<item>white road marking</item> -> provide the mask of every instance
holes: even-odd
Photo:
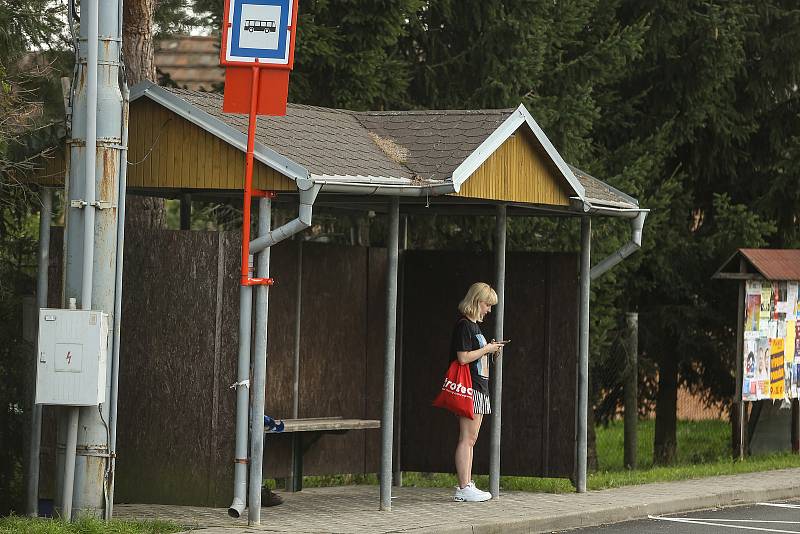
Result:
[[[756,503],[757,505],[766,506],[786,508],[796,509],[800,509],[800,505],[796,504],[782,503],[768,503],[764,502],[762,503]]]
[[[786,530],[774,529],[740,525],[719,523],[710,521],[699,520],[695,520],[691,518],[678,518],[648,515],[648,519],[659,520],[689,524],[693,524],[715,526],[736,529],[740,529],[757,531],[778,533],[791,534],[798,534],[798,530]]]

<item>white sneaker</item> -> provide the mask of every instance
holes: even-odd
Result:
[[[492,497],[491,493],[483,491],[477,488],[472,481],[463,488],[456,487],[454,498],[454,501],[459,502],[483,502],[491,499]]]

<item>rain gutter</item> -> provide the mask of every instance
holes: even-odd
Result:
[[[625,259],[636,251],[641,248],[642,240],[642,233],[645,220],[650,210],[638,208],[623,208],[601,207],[593,206],[585,201],[584,208],[587,214],[594,214],[627,218],[630,219],[631,231],[631,236],[630,240],[616,251],[599,262],[598,264],[591,268],[590,275],[592,280],[596,279]]]

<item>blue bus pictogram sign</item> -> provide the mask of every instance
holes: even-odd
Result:
[[[226,15],[224,43],[225,47],[224,64],[238,64],[255,63],[275,65],[291,65],[293,30],[291,26],[294,20],[294,2],[290,0],[230,0]]]

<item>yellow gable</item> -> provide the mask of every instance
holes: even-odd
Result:
[[[238,190],[244,188],[245,154],[212,134],[149,99],[142,98],[132,103],[129,136],[129,152],[128,187],[154,189],[215,189]],[[255,189],[294,191],[296,187],[293,181],[256,160],[253,171],[253,185]]]
[[[571,188],[527,126],[523,125],[510,137],[463,183],[457,196],[493,200],[563,206],[569,205],[569,199]]]

